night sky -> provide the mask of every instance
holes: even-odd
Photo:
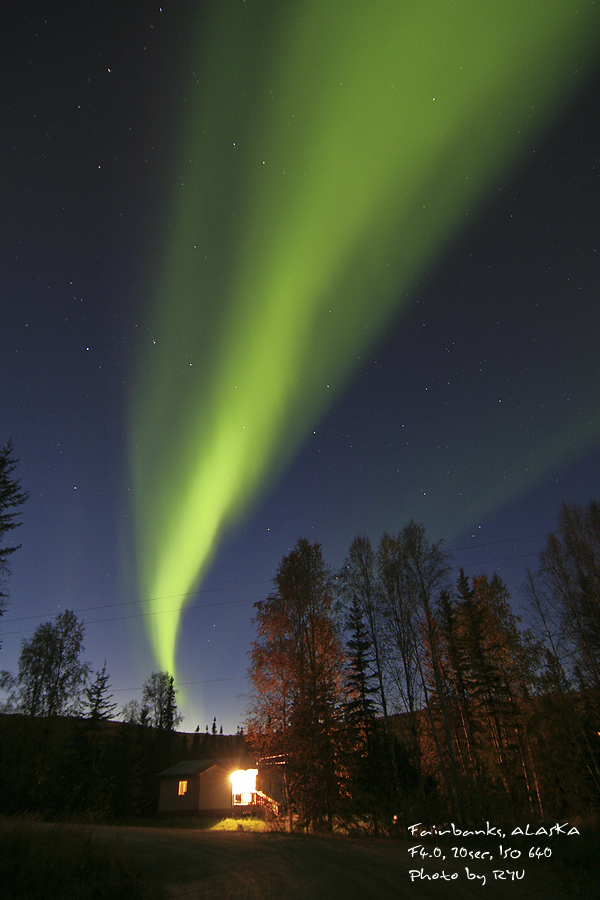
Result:
[[[600,115],[599,69],[574,76],[578,86],[476,202],[464,205],[448,236],[406,285],[398,281],[398,312],[378,324],[379,338],[356,348],[330,399],[318,400],[280,466],[269,462],[257,488],[222,528],[210,562],[183,615],[176,663],[185,731],[217,721],[229,733],[245,720],[247,655],[253,635],[253,602],[265,597],[280,560],[301,536],[320,543],[329,566],[340,567],[352,539],[359,531],[376,540],[415,519],[471,574],[499,571],[520,607],[519,586],[556,521],[561,501],[584,504],[597,497],[600,468]],[[141,684],[157,667],[143,625],[149,606],[134,572],[135,521],[131,464],[132,408],[157,322],[153,309],[166,251],[176,229],[173,197],[182,179],[180,161],[205,59],[214,51],[197,40],[210,33],[208,3],[26,3],[2,13],[1,196],[0,442],[12,438],[20,478],[30,497],[23,508],[7,587],[11,603],[0,624],[0,668],[16,672],[21,643],[39,624],[69,607],[86,623],[85,658],[98,670],[106,662],[117,704],[141,697]],[[223,71],[260,69],[262,81],[248,81],[248,96],[278,91],[263,63],[277,47],[277,15],[286,5],[264,3],[236,44],[245,61],[224,58]],[[226,209],[204,225],[224,260],[235,263],[225,216],[236,212],[232,191],[215,177],[211,209]],[[202,341],[228,340],[220,306],[212,306]],[[183,440],[166,422],[153,432],[160,467],[163,446]],[[154,621],[182,605],[182,597],[166,595],[152,606]],[[206,95],[197,129],[210,134],[212,80]],[[252,115],[230,132],[254,136]],[[301,362],[308,382],[313,359],[306,352]],[[587,34],[600,51],[599,27]],[[239,22],[244,4],[230,0]],[[213,115],[227,124],[227,108]]]

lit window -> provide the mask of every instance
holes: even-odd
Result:
[[[187,780],[181,780],[183,781],[179,781],[178,790],[178,795],[180,796],[184,796],[187,792],[188,784]]]

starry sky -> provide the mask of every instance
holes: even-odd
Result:
[[[334,394],[306,414],[301,433],[282,465],[268,464],[258,487],[223,527],[197,588],[187,598],[176,657],[185,730],[219,721],[228,733],[244,722],[253,603],[265,596],[280,560],[301,536],[320,543],[329,566],[340,567],[354,534],[396,532],[413,517],[471,574],[498,571],[509,585],[519,608],[519,586],[556,520],[561,501],[585,503],[596,497],[600,464],[600,385],[598,288],[600,283],[600,70],[571,74],[576,85],[477,201],[464,204],[446,240],[419,267],[408,286],[399,279],[397,311],[379,325],[377,338],[352,349],[353,357]],[[16,671],[21,644],[40,623],[69,607],[86,622],[86,657],[97,670],[106,660],[116,703],[140,698],[142,683],[157,666],[143,625],[183,606],[178,596],[149,598],[135,577],[136,520],[131,455],[132,408],[150,341],[157,340],[153,299],[164,275],[165,248],[176,228],[173,195],[182,178],[180,162],[195,96],[205,91],[198,129],[211,133],[211,86],[202,84],[211,50],[198,38],[210,33],[206,3],[25,3],[2,13],[2,158],[1,201],[0,440],[12,439],[23,485],[30,493],[15,539],[23,545],[12,559],[9,608],[0,622],[0,668]],[[247,49],[244,67],[231,57],[220,64],[248,72],[256,61],[266,94],[277,96],[278,82],[261,63],[277,48],[276,10],[285,5],[267,3],[235,46]],[[234,212],[232,193],[215,175],[213,208]],[[157,445],[179,439],[166,425],[155,432]],[[218,307],[207,317],[213,329],[222,328]],[[252,118],[236,134],[252,134]],[[599,27],[587,36],[598,45]],[[224,211],[213,228],[223,228]]]

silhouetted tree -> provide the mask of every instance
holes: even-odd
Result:
[[[323,560],[320,546],[301,538],[290,554],[283,558],[274,580],[275,589],[266,600],[255,603],[257,638],[252,644],[249,674],[255,692],[250,713],[250,724],[254,741],[264,753],[285,755],[290,800],[306,824],[321,828],[326,820],[331,827],[334,805],[337,800],[339,770],[337,752],[339,710],[341,701],[344,654],[334,615],[334,595],[331,575]]]
[[[419,743],[418,711],[424,704],[423,687],[420,681],[419,652],[420,647],[418,617],[419,608],[416,590],[409,580],[409,571],[405,561],[402,536],[393,537],[385,533],[381,538],[377,552],[378,601],[380,609],[381,635],[380,640],[384,650],[388,679],[393,684],[396,707],[407,714],[410,727],[411,746],[415,767],[421,768]]]
[[[82,711],[82,696],[90,671],[90,665],[80,660],[83,650],[84,624],[78,620],[74,612],[67,610],[53,621],[40,624],[29,641],[23,641],[16,678],[4,673],[4,689],[9,691],[8,706],[32,716],[44,716],[78,714]]]
[[[385,683],[382,641],[382,633],[381,610],[379,601],[380,589],[375,563],[375,556],[369,538],[364,535],[358,535],[353,540],[343,566],[338,575],[338,590],[348,612],[356,603],[361,611],[369,639],[371,643],[375,676],[378,692],[378,699],[385,719],[388,719],[387,694]]]
[[[404,806],[396,756],[396,741],[391,729],[389,687],[392,680],[391,676],[393,654],[387,652],[386,641],[388,630],[388,621],[387,612],[384,607],[384,595],[381,579],[381,568],[368,536],[358,534],[353,540],[343,566],[338,575],[338,591],[347,612],[357,603],[362,613],[367,635],[371,643],[374,672],[374,683],[377,688],[376,699],[383,715],[384,727],[384,741],[389,761],[391,773],[391,782],[395,786],[396,803]]]
[[[28,493],[22,489],[20,482],[14,475],[18,462],[12,455],[12,444],[10,440],[0,449],[0,541],[3,541],[5,535],[13,530],[21,524],[16,519],[19,513],[19,509],[28,497]],[[20,545],[8,547],[0,547],[0,616],[4,611],[8,595],[3,589],[3,584],[9,572],[9,557],[18,549]]]
[[[546,663],[543,674],[546,733],[539,736],[546,755],[547,785],[554,785],[555,804],[567,804],[563,782],[557,783],[549,774],[559,766],[577,775],[578,793],[583,797],[587,793],[596,803],[600,787],[600,744],[597,724],[600,713],[600,504],[593,500],[587,507],[563,504],[559,514],[557,532],[549,535],[535,572],[528,571],[525,592],[530,614],[546,649]],[[552,739],[547,731],[552,722]]]
[[[106,660],[101,671],[97,671],[95,680],[85,689],[84,693],[87,701],[88,711],[88,717],[93,720],[110,719],[116,708],[117,704],[112,701],[112,697],[108,692],[110,687],[109,682],[110,677],[106,670]]]
[[[458,613],[458,604],[453,601],[448,591],[443,591],[440,597],[437,616],[439,625],[444,681],[451,706],[451,719],[463,776],[468,777],[470,784],[469,792],[471,805],[476,807],[476,814],[480,817],[489,811],[485,806],[484,796],[485,790],[485,782],[476,748],[475,734],[477,729],[476,709],[471,705],[463,659],[464,653],[458,634],[460,617]],[[467,577],[461,568],[457,584],[457,590],[460,598],[465,599],[471,591]]]
[[[346,621],[348,636],[346,643],[346,650],[348,658],[348,668],[347,681],[349,690],[345,707],[347,720],[364,736],[364,740],[367,744],[375,729],[377,706],[373,698],[377,691],[374,681],[376,677],[374,671],[372,645],[366,630],[361,610],[356,600],[348,613]]]
[[[432,730],[432,735],[439,761],[440,773],[445,784],[452,814],[460,820],[464,820],[464,810],[455,749],[449,715],[439,643],[439,632],[435,614],[439,600],[448,586],[449,559],[442,547],[442,542],[432,543],[427,537],[424,525],[412,521],[401,530],[395,541],[398,572],[398,590],[403,611],[402,630],[406,625],[413,634],[413,646],[418,648],[417,655],[409,661],[415,666]],[[434,699],[441,721],[441,743],[434,723]],[[410,648],[410,638],[402,638]]]
[[[147,724],[161,731],[174,731],[183,718],[177,711],[176,690],[174,686],[174,678],[167,671],[152,673],[151,677],[144,683],[142,698],[142,709],[147,709]]]
[[[148,725],[148,710],[142,707],[141,703],[137,700],[130,700],[122,708],[119,714],[120,717],[124,723],[131,724]]]
[[[372,644],[368,635],[359,602],[355,599],[346,619],[347,638],[346,649],[348,659],[347,692],[345,711],[347,730],[346,745],[350,777],[347,789],[352,799],[351,807],[355,813],[362,816],[371,814],[375,832],[379,832],[379,822],[382,815],[388,815],[391,821],[391,811],[389,807],[390,785],[394,780],[388,756],[387,765],[377,722],[378,706],[374,698],[378,693]]]
[[[520,631],[518,618],[512,610],[508,590],[496,573],[491,580],[484,575],[474,576],[470,582],[461,570],[457,585],[457,597],[453,604],[447,597],[440,606],[438,617],[440,624],[442,664],[446,677],[446,692],[453,715],[455,742],[460,756],[464,780],[475,785],[481,813],[500,812],[513,815],[527,811],[531,814],[543,814],[537,772],[531,749],[529,722],[530,700],[536,688],[541,649],[529,631]],[[490,785],[502,786],[493,799],[489,790]],[[521,809],[523,797],[530,809]],[[503,806],[498,795],[503,793],[505,798]]]
[[[555,636],[558,630],[562,632],[561,641],[571,662],[565,665],[571,681],[583,688],[590,687],[600,690],[600,505],[594,501],[585,508],[563,504],[560,512],[558,533],[550,535],[540,555],[538,570],[538,600],[542,604]]]

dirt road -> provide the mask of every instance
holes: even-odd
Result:
[[[566,887],[550,880],[542,865],[527,865],[524,879],[517,882],[494,880],[491,864],[471,863],[470,875],[486,874],[486,884],[479,878],[468,878],[463,861],[424,867],[408,856],[406,842],[382,841],[280,834],[226,833],[155,828],[100,827],[94,830],[97,839],[119,843],[135,865],[151,882],[166,888],[169,897],[178,900],[339,900],[439,900],[456,897],[466,900],[518,900],[525,897],[530,900],[559,896],[566,899],[573,896]],[[458,873],[455,880],[418,878],[411,881],[409,870],[422,870],[424,876],[437,872]]]

